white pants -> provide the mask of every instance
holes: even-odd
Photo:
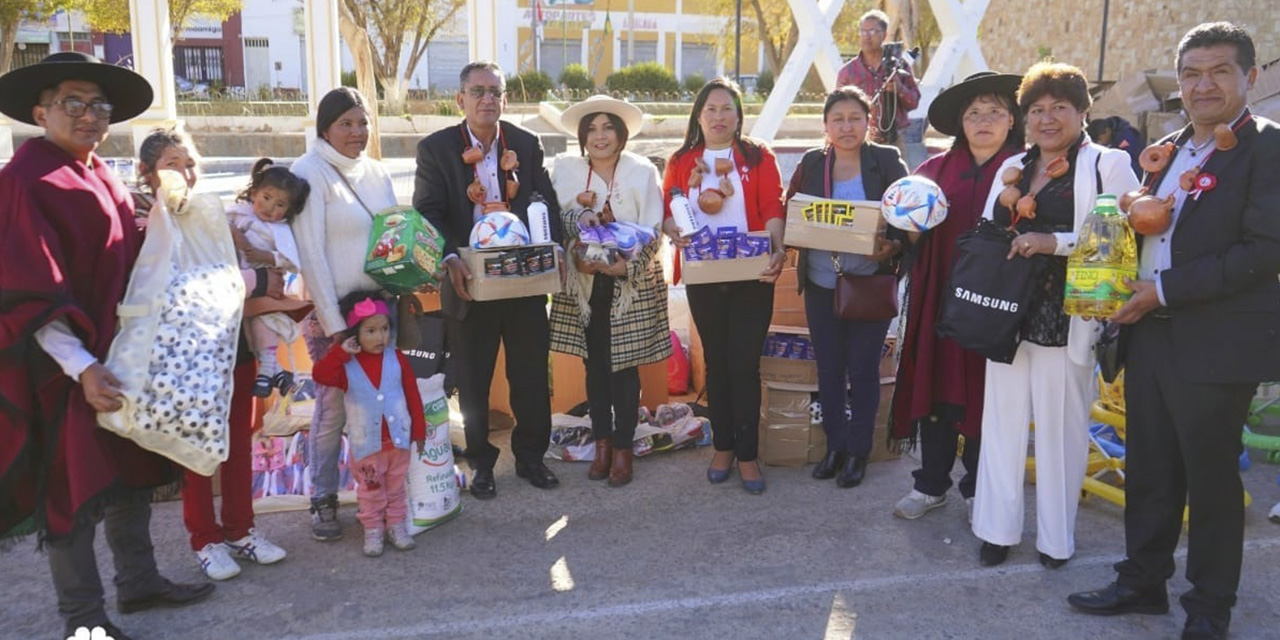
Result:
[[[1020,543],[1024,516],[1024,482],[1029,426],[1033,420],[1035,427],[1037,550],[1056,559],[1068,559],[1074,554],[1074,524],[1087,461],[1089,410],[1095,387],[1093,367],[1077,365],[1069,359],[1066,347],[1046,347],[1023,342],[1011,364],[987,362],[980,453],[972,528],[976,537],[993,544],[1011,546]]]

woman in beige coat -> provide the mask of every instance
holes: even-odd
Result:
[[[551,314],[551,349],[583,358],[586,367],[587,395],[596,448],[589,479],[608,479],[609,486],[623,486],[632,480],[631,445],[637,424],[640,390],[638,365],[662,361],[671,354],[668,322],[666,288],[657,254],[660,244],[655,240],[635,249],[634,257],[607,256],[606,261],[587,258],[581,249],[580,229],[614,221],[639,225],[656,235],[663,216],[658,170],[648,159],[624,150],[628,137],[639,130],[644,120],[639,109],[628,103],[605,96],[594,96],[567,109],[561,119],[565,128],[578,134],[580,154],[565,153],[555,159],[552,178],[561,207],[567,258],[572,268],[564,293],[554,295]]]

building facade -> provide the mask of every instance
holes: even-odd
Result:
[[[1130,2],[1098,0],[1076,0],[1072,2],[1039,2],[1033,10],[1024,0],[992,0],[981,24],[981,45],[988,64],[995,70],[1020,73],[1045,56],[1080,67],[1090,80],[1114,81],[1144,70],[1155,69],[1173,70],[1177,41],[1192,27],[1203,22],[1228,21],[1242,25],[1252,33],[1260,64],[1280,58],[1280,8],[1274,0],[1162,0],[1158,2]],[[1105,56],[1101,55],[1104,7],[1107,11]]]

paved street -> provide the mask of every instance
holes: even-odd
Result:
[[[637,460],[635,483],[620,490],[586,480],[584,463],[550,463],[563,480],[560,489],[542,492],[515,478],[507,453],[497,470],[499,497],[483,504],[467,497],[461,518],[418,537],[418,550],[364,559],[353,505],[340,511],[347,535],[338,543],[322,544],[309,539],[309,517],[301,512],[261,515],[257,526],[289,551],[290,557],[276,567],[249,566],[198,607],[115,616],[125,629],[143,639],[296,638],[306,640],[349,640],[372,638],[655,638],[1069,639],[1090,638],[1146,639],[1178,637],[1183,614],[1098,619],[1072,613],[1064,601],[1066,593],[1105,584],[1122,549],[1121,509],[1096,499],[1086,500],[1079,513],[1076,558],[1056,572],[1040,567],[1034,547],[1034,488],[1029,486],[1026,537],[1004,566],[987,569],[977,565],[977,542],[966,526],[965,507],[953,490],[949,505],[911,523],[891,516],[892,504],[908,489],[915,462],[906,458],[872,465],[865,485],[846,491],[808,478],[809,469],[765,468],[770,489],[761,497],[746,495],[735,476],[728,484],[711,487],[702,476],[711,452],[704,448]],[[1253,468],[1242,475],[1256,502],[1247,511],[1246,560],[1232,639],[1275,638],[1280,627],[1280,593],[1274,582],[1280,563],[1280,527],[1265,519],[1280,493],[1276,468],[1255,454]],[[28,543],[0,557],[0,572],[6,584],[0,638],[55,638],[60,628],[44,558]],[[179,502],[156,507],[152,530],[163,573],[180,581],[202,577],[186,544]],[[110,582],[110,555],[100,537],[98,544],[103,576]],[[1180,574],[1170,584],[1174,596],[1189,586]],[[494,436],[505,447],[506,432]]]

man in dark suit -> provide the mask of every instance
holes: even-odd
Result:
[[[561,239],[559,205],[544,164],[544,153],[538,137],[530,131],[499,119],[505,106],[505,78],[498,64],[483,61],[470,63],[461,71],[457,103],[465,117],[464,121],[431,134],[418,144],[414,207],[447,238],[445,264],[448,274],[440,290],[454,357],[459,364],[458,383],[460,404],[465,423],[468,459],[475,472],[470,491],[481,500],[497,496],[493,468],[500,450],[489,442],[489,392],[500,341],[505,348],[510,400],[517,423],[511,438],[517,474],[539,488],[554,488],[559,480],[542,462],[550,437],[550,409],[548,363],[550,338],[545,295],[483,302],[472,301],[466,287],[471,274],[456,249],[467,246],[474,223],[488,210],[509,210],[529,226],[527,211],[532,195],[538,194],[549,210],[551,236],[558,244]],[[520,163],[513,172],[502,168],[503,153],[512,150]],[[467,189],[474,181],[483,186],[483,194],[472,200]],[[509,199],[507,188],[510,181],[518,181],[518,191]],[[462,153],[472,147],[480,149],[480,157],[473,150],[465,161]]]
[[[1168,166],[1145,181],[1156,196],[1175,195],[1174,217],[1167,232],[1145,236],[1140,249],[1139,281],[1133,282],[1134,296],[1110,320],[1124,325],[1126,433],[1126,559],[1116,565],[1116,581],[1103,589],[1073,594],[1067,599],[1077,609],[1089,614],[1164,613],[1168,610],[1165,582],[1172,576],[1184,505],[1189,506],[1187,577],[1194,587],[1180,598],[1187,615],[1182,638],[1225,638],[1241,572],[1244,519],[1243,489],[1238,472],[1242,427],[1258,382],[1280,378],[1280,179],[1280,130],[1274,122],[1249,114],[1246,95],[1257,75],[1253,42],[1244,30],[1227,22],[1196,26],[1179,42],[1177,63],[1182,99],[1192,125],[1166,139],[1178,147]],[[1190,193],[1178,187],[1182,173],[1200,170]]]

